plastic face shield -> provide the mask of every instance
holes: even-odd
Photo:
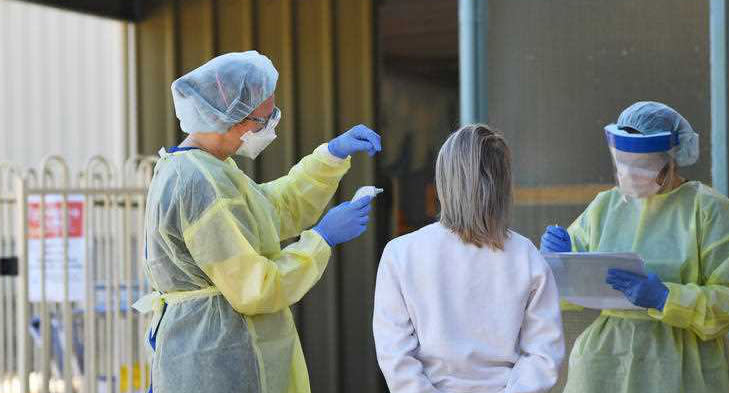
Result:
[[[620,129],[615,124],[605,127],[606,139],[610,150],[614,167],[614,173],[619,188],[624,195],[636,198],[645,198],[656,194],[662,186],[656,182],[660,171],[671,161],[671,153],[678,144],[677,134],[665,132],[650,135],[638,134],[632,134]]]

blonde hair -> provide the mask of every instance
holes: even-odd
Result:
[[[660,185],[659,194],[669,192],[677,187],[676,182],[683,179],[678,172],[678,166],[674,158],[670,158],[669,162],[663,167],[656,178],[656,182]]]
[[[507,238],[512,202],[511,155],[510,150],[500,132],[482,124],[465,125],[449,137],[440,149],[436,164],[436,187],[441,207],[440,222],[459,236],[463,241],[480,247],[485,245],[493,249],[503,250]]]

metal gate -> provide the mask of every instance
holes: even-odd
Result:
[[[20,169],[8,163],[0,163],[0,322],[0,393],[59,392],[142,392],[149,386],[149,366],[145,343],[147,318],[131,311],[131,303],[149,290],[143,271],[143,226],[147,189],[152,176],[155,159],[138,157],[127,161],[119,171],[104,157],[97,156],[90,159],[83,170],[73,176],[62,157],[52,156],[43,160],[38,171]]]

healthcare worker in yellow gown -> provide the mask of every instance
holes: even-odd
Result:
[[[152,369],[152,391],[167,393],[235,392],[242,393],[305,393],[310,391],[306,366],[289,306],[299,301],[322,275],[330,257],[332,247],[361,235],[367,227],[371,196],[341,204],[316,223],[350,166],[350,154],[367,151],[371,156],[381,150],[379,135],[364,126],[357,126],[320,147],[293,167],[289,174],[269,183],[257,184],[247,177],[229,156],[236,154],[254,158],[276,137],[275,128],[282,113],[275,106],[274,94],[278,73],[268,58],[254,51],[221,55],[175,81],[171,88],[182,130],[190,134],[181,145],[161,151],[149,192],[146,214],[146,274],[156,293],[144,297],[135,306],[142,311],[156,311],[148,339],[154,350]],[[280,241],[299,236],[299,240],[281,250]]]
[[[680,114],[666,105],[654,102],[638,102],[622,112],[616,123],[605,127],[605,135],[615,164],[617,187],[598,195],[567,231],[557,226],[548,227],[542,238],[541,250],[547,252],[635,252],[646,261],[647,276],[614,269],[608,271],[606,282],[637,306],[645,307],[643,311],[605,310],[578,338],[571,353],[566,393],[680,393],[729,392],[729,370],[724,340],[729,329],[729,200],[708,186],[696,181],[687,181],[678,174],[677,167],[694,164],[698,157],[698,136]]]

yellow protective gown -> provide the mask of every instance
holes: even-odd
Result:
[[[289,306],[299,301],[321,277],[331,255],[331,248],[316,232],[305,229],[315,224],[336,190],[340,180],[349,168],[350,161],[331,156],[324,145],[291,169],[288,175],[267,184],[256,184],[239,169],[233,160],[221,161],[201,150],[191,150],[161,155],[149,192],[145,226],[147,245],[146,273],[153,287],[167,303],[163,314],[159,308],[150,333],[157,332],[152,371],[154,392],[171,393],[229,392],[252,393],[306,393],[310,391],[307,370]],[[299,235],[301,239],[282,250],[279,242]]]
[[[664,310],[630,311],[607,310],[579,336],[570,355],[568,381],[564,393],[680,393],[729,392],[729,369],[724,341],[729,327],[729,199],[699,182],[687,182],[671,192],[644,199],[623,198],[617,188],[601,193],[569,228],[574,251],[589,252],[635,252],[645,259],[647,269],[659,275],[670,290]]]

